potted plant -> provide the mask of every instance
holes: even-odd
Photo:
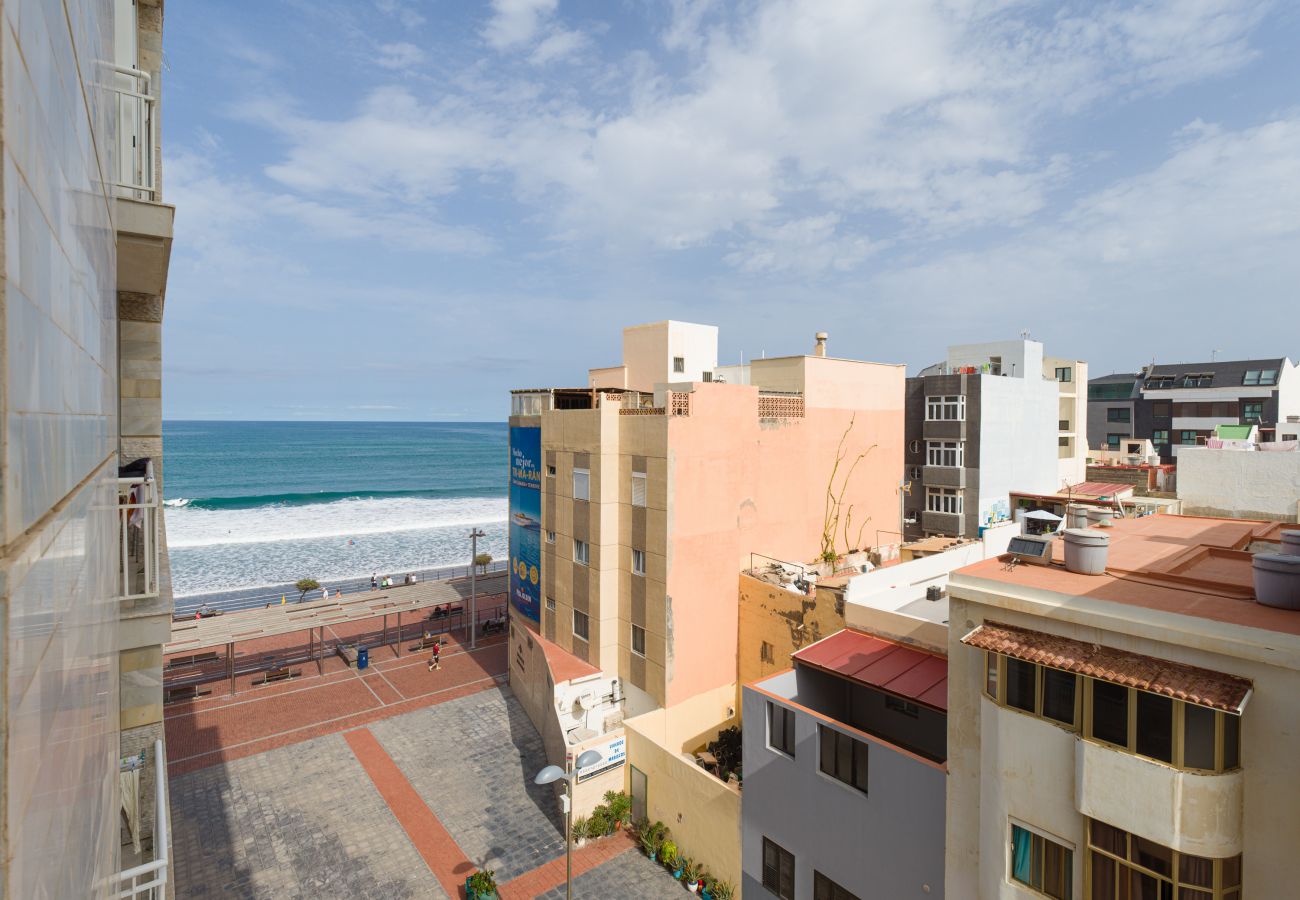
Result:
[[[668,839],[668,830],[662,821],[657,821],[641,830],[640,840],[643,849],[651,861],[655,861],[663,843]]]
[[[688,890],[693,893],[697,893],[700,887],[700,879],[702,872],[701,866],[697,863],[693,861],[688,861],[684,867],[683,878],[685,884]]]
[[[588,821],[586,817],[581,816],[573,820],[572,825],[572,840],[576,846],[581,847],[584,843],[587,837]]]
[[[660,849],[660,858],[666,869],[674,873],[674,877],[680,878],[681,872],[681,859],[679,855],[677,846],[672,840],[665,840]]]
[[[479,870],[466,878],[466,892],[468,900],[498,900],[497,886],[493,870]]]
[[[727,881],[714,880],[710,886],[709,892],[713,900],[733,900],[735,889],[733,885]]]
[[[625,826],[630,823],[631,799],[625,792],[607,791],[604,796],[605,802],[616,829]]]
[[[606,835],[606,824],[598,817],[593,817],[586,822],[586,837],[591,840],[596,840]]]
[[[598,805],[592,812],[588,820],[589,836],[595,838],[602,837],[609,833],[612,829],[607,808]]]

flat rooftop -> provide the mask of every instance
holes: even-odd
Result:
[[[1291,635],[1300,635],[1300,612],[1267,607],[1254,602],[1252,555],[1258,552],[1278,552],[1281,529],[1298,527],[1287,523],[1172,515],[1157,515],[1115,520],[1108,530],[1110,545],[1106,573],[1096,576],[1074,574],[1064,569],[1062,540],[1054,541],[1051,566],[1023,564],[1008,568],[1004,557],[989,559],[954,572],[954,584],[994,590],[1004,585],[1074,597],[1087,597]]]

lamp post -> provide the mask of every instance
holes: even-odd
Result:
[[[469,625],[470,633],[470,650],[476,649],[477,624],[476,619],[476,597],[477,539],[486,535],[476,527],[471,529],[470,535],[472,543],[470,572],[471,578],[470,619]]]
[[[534,783],[540,785],[550,784],[560,780],[565,781],[565,793],[562,800],[563,811],[565,816],[566,867],[566,900],[572,900],[572,876],[571,857],[572,841],[572,793],[578,770],[598,764],[604,760],[604,756],[597,750],[587,750],[580,754],[569,771],[562,770],[558,766],[548,765],[535,776]]]

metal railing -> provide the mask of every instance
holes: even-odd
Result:
[[[160,528],[161,500],[157,482],[150,476],[140,477],[122,477],[118,478],[119,560],[119,600],[151,599],[159,595]]]
[[[155,160],[157,98],[152,95],[151,77],[149,73],[131,68],[114,65],[110,67],[114,83],[110,89],[115,96],[118,130],[119,156],[115,184],[121,196],[152,200],[157,200]],[[121,87],[123,79],[131,79],[131,87]]]
[[[162,739],[157,739],[154,745],[155,789],[155,815],[153,835],[153,860],[117,873],[111,879],[110,890],[114,891],[111,896],[120,900],[161,900],[165,899],[169,865],[168,798],[166,759]]]

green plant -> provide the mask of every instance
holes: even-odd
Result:
[[[300,591],[300,595],[299,602],[301,602],[308,591],[314,590],[320,588],[319,582],[312,578],[302,578],[297,581],[294,586]]]
[[[855,416],[853,416],[841,437],[836,452],[836,456],[826,488],[820,560],[833,565],[840,556],[835,550],[837,533],[842,515],[845,547],[861,546],[861,535],[870,517],[860,525],[856,541],[850,539],[852,504],[845,508],[842,502],[857,465],[875,449],[875,444],[858,454],[849,466],[837,492],[835,483],[841,465],[849,455],[845,445],[854,426]]]
[[[588,822],[587,818],[583,816],[579,816],[572,821],[572,838],[575,842],[581,840],[587,836]]]
[[[588,836],[593,837],[601,837],[611,832],[614,827],[607,808],[603,806],[598,806],[592,812],[588,820]]]
[[[735,887],[730,882],[716,880],[711,883],[709,890],[713,900],[732,900],[735,893]]]
[[[484,552],[476,555],[473,561],[475,565],[480,567],[481,571],[485,573],[487,568],[493,560],[493,558],[491,554]]]
[[[708,749],[714,756],[717,761],[719,777],[726,781],[728,773],[737,770],[741,764],[742,748],[742,735],[740,726],[732,726],[721,731],[716,739],[708,744]]]
[[[603,796],[610,813],[611,818],[619,825],[625,826],[630,822],[631,806],[631,798],[623,792],[609,791]]]
[[[480,870],[471,875],[468,880],[467,886],[477,894],[490,894],[495,892],[497,888],[493,870]]]
[[[647,854],[652,856],[658,853],[662,846],[669,836],[669,831],[666,825],[661,821],[656,821],[652,824],[649,824],[640,829],[640,842]]]
[[[660,849],[660,858],[664,865],[670,869],[674,868],[678,860],[678,849],[676,844],[670,840],[665,840]]]
[[[683,869],[683,880],[688,884],[699,881],[701,877],[703,870],[701,865],[692,860],[686,860]]]

